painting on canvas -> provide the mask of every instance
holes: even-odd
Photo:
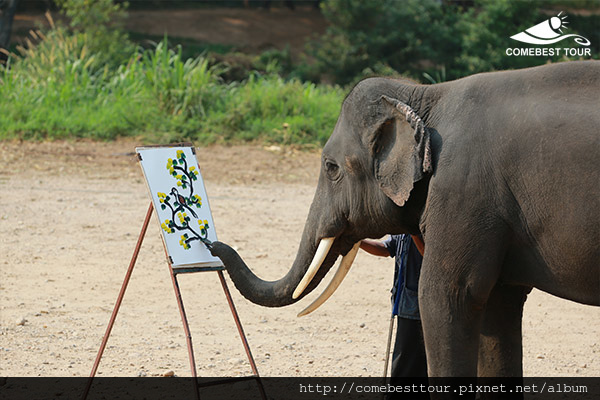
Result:
[[[200,266],[212,266],[219,267],[223,265],[219,259],[211,255],[204,243],[215,242],[217,238],[205,188],[193,146],[184,146],[156,147],[144,147],[136,148],[157,216],[160,224],[165,246],[173,268],[184,268]]]

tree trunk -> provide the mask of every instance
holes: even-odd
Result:
[[[7,49],[9,45],[12,27],[12,23],[17,6],[18,0],[0,0],[0,48]]]

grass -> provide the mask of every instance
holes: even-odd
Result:
[[[333,129],[343,97],[341,88],[283,79],[276,75],[253,73],[243,82],[224,83],[219,77],[219,66],[209,67],[209,60],[203,57],[185,58],[180,47],[171,50],[164,40],[151,49],[138,49],[119,65],[108,65],[106,53],[99,54],[89,50],[86,34],[72,35],[56,27],[45,36],[38,32],[39,43],[17,48],[19,55],[13,55],[6,66],[0,69],[0,139],[58,139],[80,137],[106,140],[124,136],[135,136],[146,142],[167,142],[181,140],[192,140],[200,144],[249,141],[288,144],[323,144]]]

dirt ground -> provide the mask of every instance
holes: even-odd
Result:
[[[127,31],[156,36],[167,35],[172,38],[187,38],[203,43],[229,45],[234,46],[238,51],[257,53],[273,48],[281,50],[288,46],[295,57],[304,50],[306,39],[324,34],[327,24],[320,11],[305,5],[292,10],[284,7],[273,7],[269,10],[252,8],[179,9],[169,10],[130,10],[125,25]],[[45,14],[28,12],[15,15],[13,26],[13,40],[20,44],[29,34],[29,30],[41,26],[49,26]],[[55,20],[61,19],[60,13],[55,12],[51,14]]]
[[[134,248],[150,200],[141,172],[132,154],[136,144],[133,140],[110,143],[74,142],[30,143],[0,142],[0,273],[0,376],[87,376],[91,369]],[[378,376],[382,374],[390,310],[389,290],[394,262],[360,253],[351,272],[336,294],[315,313],[299,319],[295,315],[315,298],[316,292],[298,304],[282,309],[261,308],[246,301],[228,282],[261,376]],[[235,247],[255,272],[267,280],[281,277],[293,260],[317,180],[319,154],[275,148],[216,146],[197,150],[219,238]],[[153,217],[99,370],[99,376],[158,376],[172,371],[178,376],[190,376],[184,334],[159,236],[161,230]],[[533,291],[526,304],[524,320],[524,368],[526,376],[600,376],[600,310]],[[179,277],[195,347],[199,376],[244,376],[251,372],[216,273],[208,271]]]

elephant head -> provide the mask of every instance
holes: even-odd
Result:
[[[294,303],[313,290],[333,265],[340,254],[344,257],[330,285],[316,301],[300,314],[304,315],[314,310],[328,298],[341,282],[352,263],[361,239],[369,237],[380,237],[388,233],[419,233],[419,217],[424,205],[427,178],[432,170],[432,161],[429,131],[415,110],[401,101],[406,84],[395,80],[379,78],[369,78],[359,83],[344,100],[341,112],[331,137],[323,148],[320,174],[317,189],[307,218],[296,258],[291,268],[283,278],[269,282],[262,280],[250,271],[236,252],[224,243],[214,242],[212,253],[222,259],[235,286],[250,301],[263,306],[278,307]]]

